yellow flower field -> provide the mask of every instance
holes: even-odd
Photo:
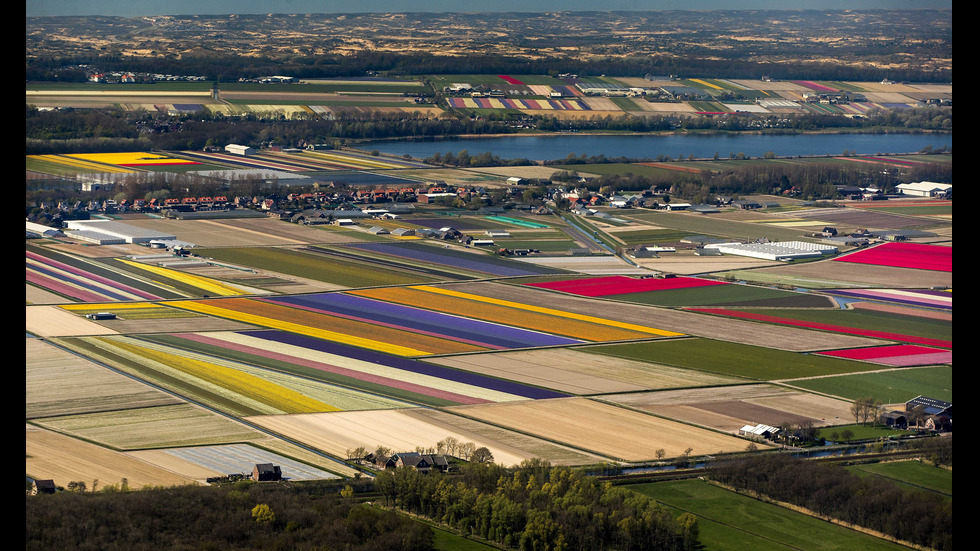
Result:
[[[193,377],[273,407],[285,413],[303,413],[341,411],[333,406],[308,397],[300,393],[239,370],[215,363],[173,354],[165,351],[138,345],[118,339],[101,339],[115,348],[137,355],[145,361],[155,362],[180,371]]]

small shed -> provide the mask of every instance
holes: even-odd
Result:
[[[252,473],[252,479],[256,481],[278,481],[282,479],[282,475],[280,467],[271,463],[263,463],[254,465]]]

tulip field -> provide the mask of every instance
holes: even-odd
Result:
[[[628,265],[612,255],[575,257],[561,250],[517,259],[435,238],[396,239],[347,228],[303,226],[268,219],[146,220],[142,224],[203,244],[199,263],[154,261],[138,244],[80,245],[61,235],[28,241],[26,249],[28,416],[29,467],[38,475],[113,478],[128,473],[135,484],[196,483],[228,466],[271,458],[294,469],[293,479],[372,475],[371,467],[348,458],[351,449],[413,451],[452,437],[491,450],[496,461],[509,466],[534,457],[558,464],[643,466],[687,454],[721,456],[744,451],[749,442],[737,432],[744,424],[801,422],[833,427],[847,417],[855,381],[893,397],[927,392],[951,401],[952,312],[951,243],[880,243],[814,262],[744,269],[743,258],[713,257],[707,269],[665,277],[656,263],[686,258],[681,250]],[[505,225],[530,244],[539,239],[571,241],[560,218],[462,213],[446,217],[441,206],[379,223],[439,228],[448,225],[475,236]],[[49,160],[144,171],[171,161],[219,163],[222,156],[135,154],[61,155]],[[246,161],[300,171],[346,161],[329,152],[271,153]],[[672,216],[657,216],[657,225],[678,236],[710,221],[678,213],[679,228],[667,228]],[[761,282],[768,271],[794,285],[767,286],[733,277],[751,273]],[[602,262],[603,273],[578,271],[587,261]],[[373,159],[348,156],[346,162],[368,164]],[[804,288],[819,279],[820,289]]]

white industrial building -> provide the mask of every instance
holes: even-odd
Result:
[[[923,181],[925,182],[905,183],[896,185],[896,190],[904,195],[920,197],[951,197],[952,191],[952,185]]]
[[[787,261],[799,259],[819,257],[837,253],[839,249],[833,245],[796,241],[787,242],[755,243],[721,243],[704,245],[704,249],[716,249],[719,253],[737,255],[768,260]]]
[[[143,243],[148,244],[152,241],[176,241],[176,236],[111,220],[77,220],[65,222],[66,236],[77,239],[101,245],[131,243]]]
[[[233,154],[246,156],[247,155],[252,155],[256,153],[255,149],[248,146],[236,144],[229,144],[225,146],[225,151]]]

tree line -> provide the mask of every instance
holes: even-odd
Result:
[[[804,79],[878,82],[882,80],[925,82],[952,82],[951,71],[908,68],[896,69],[869,64],[857,66],[826,62],[768,62],[751,60],[735,47],[729,57],[720,56],[717,50],[707,57],[698,52],[578,59],[560,56],[544,56],[533,59],[515,56],[470,54],[460,55],[443,55],[426,52],[405,52],[360,51],[349,55],[341,54],[272,56],[204,55],[190,53],[179,57],[162,55],[141,57],[123,56],[116,54],[95,54],[88,56],[48,56],[28,57],[26,61],[26,79],[41,81],[85,81],[81,71],[65,71],[65,67],[84,65],[96,66],[107,72],[124,71],[205,76],[209,80],[225,82],[256,78],[273,74],[285,74],[302,79],[349,77],[375,73],[394,75],[493,74],[548,75],[571,73],[587,76],[683,75],[687,77],[758,78],[763,75],[782,80]]]
[[[777,501],[789,503],[835,519],[879,532],[894,538],[940,551],[952,551],[952,502],[932,493],[905,490],[898,483],[882,477],[861,477],[837,465],[804,460],[781,454],[751,454],[734,460],[720,462],[711,467],[709,475],[712,479],[737,490],[755,493]],[[941,438],[935,446],[949,447],[948,456],[951,464],[951,438]]]
[[[545,460],[531,459],[512,470],[491,463],[467,464],[458,475],[422,474],[411,469],[399,468],[378,473],[374,485],[387,505],[443,523],[466,535],[472,535],[505,547],[524,551],[657,550],[696,550],[699,541],[697,517],[685,512],[678,517],[652,499],[563,466],[553,466]]]
[[[64,491],[51,495],[28,496],[26,500],[26,527],[25,550],[73,549],[98,549],[104,551],[123,551],[169,549],[216,551],[240,549],[287,549],[295,551],[333,549],[352,551],[424,551],[433,549],[433,531],[428,526],[394,511],[370,507],[352,498],[365,484],[356,482],[316,481],[297,483],[257,483],[248,481],[219,486],[182,486],[166,488],[148,488],[136,491]]]

